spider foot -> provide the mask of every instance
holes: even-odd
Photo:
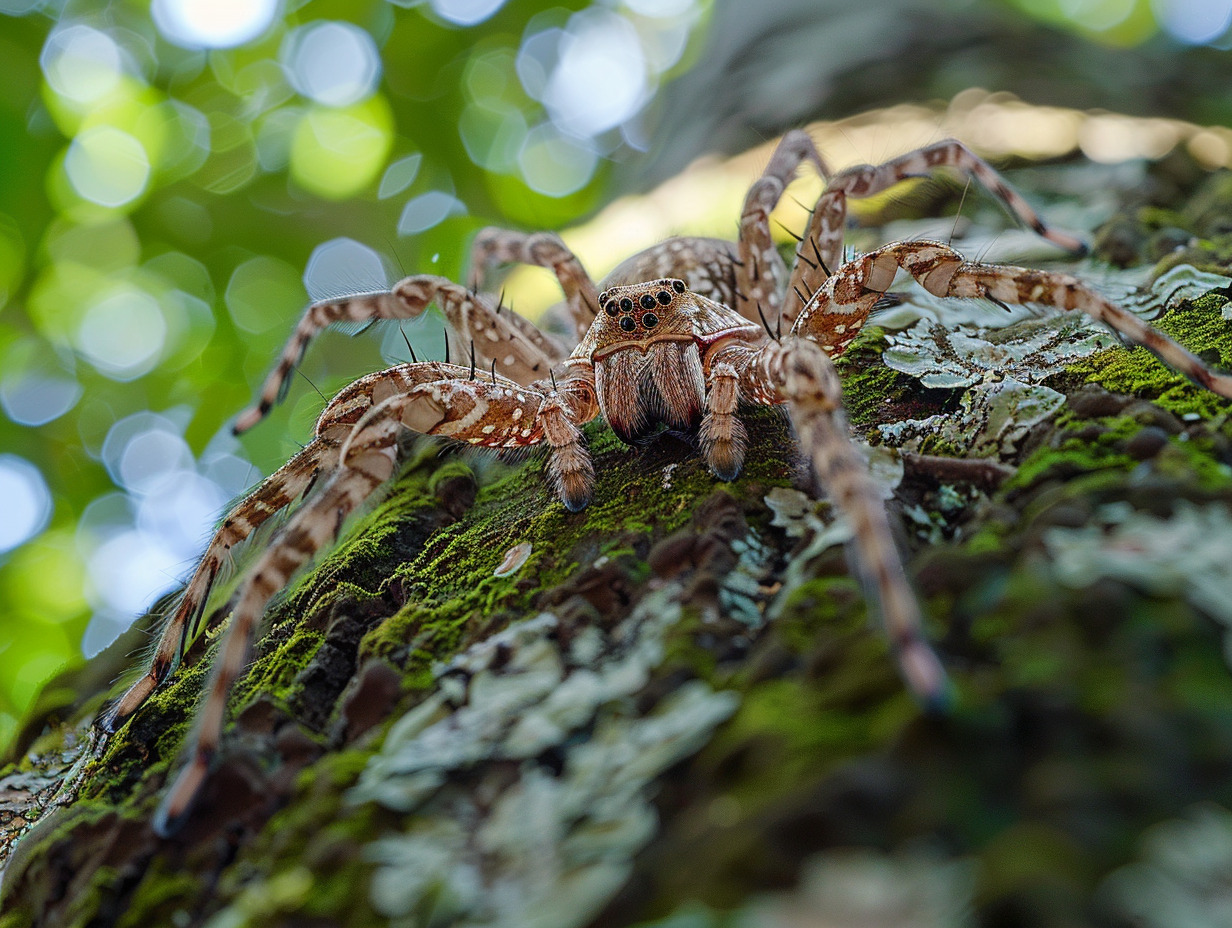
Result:
[[[735,480],[741,471],[745,455],[747,433],[742,423],[734,415],[725,417],[719,416],[708,416],[703,422],[700,435],[704,457],[710,470],[717,478],[729,482]]]
[[[209,767],[209,760],[207,755],[197,755],[178,774],[172,786],[158,806],[152,821],[152,828],[159,837],[167,838],[173,835],[181,829],[187,820],[207,775]]]
[[[949,712],[955,701],[954,687],[932,648],[923,639],[915,638],[897,649],[896,655],[902,675],[911,691],[926,712],[930,714],[944,714]]]

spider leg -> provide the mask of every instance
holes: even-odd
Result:
[[[841,384],[831,361],[818,346],[806,339],[788,336],[755,349],[741,344],[721,348],[711,363],[712,379],[711,396],[732,394],[762,405],[786,404],[803,449],[812,462],[820,484],[851,525],[858,572],[872,602],[878,603],[900,671],[913,693],[928,707],[944,706],[949,696],[948,680],[941,664],[923,634],[921,613],[902,566],[883,502],[868,473],[867,465],[851,441],[841,402]],[[702,426],[704,453],[715,474],[729,480],[739,471],[739,459],[733,463],[721,441],[707,442],[707,422],[731,414],[731,397],[710,402]],[[711,432],[721,431],[717,424],[708,427]],[[740,447],[740,442],[732,441],[727,448]]]
[[[493,227],[489,227],[480,231],[473,242],[470,283],[472,290],[481,289],[486,275],[495,264],[520,263],[543,267],[554,272],[564,293],[569,313],[573,321],[577,341],[583,337],[599,311],[596,287],[578,259],[557,235],[549,232],[525,233]]]
[[[180,771],[153,819],[155,831],[163,836],[172,833],[183,820],[204,781],[220,741],[229,690],[247,664],[256,630],[268,601],[285,586],[295,571],[335,537],[346,516],[393,474],[395,448],[392,440],[382,443],[364,432],[355,437],[339,468],[333,472],[320,492],[299,509],[264,553],[242,585],[239,598],[221,644],[221,652],[212,671],[192,739],[188,762]]]
[[[842,262],[844,236],[846,220],[846,196],[842,189],[833,190],[827,189],[819,198],[811,214],[809,227],[798,245],[782,308],[782,320],[790,327],[809,300],[830,275]]]
[[[937,167],[952,167],[965,176],[976,180],[1003,203],[1016,218],[1043,238],[1070,252],[1081,255],[1086,253],[1087,247],[1082,241],[1048,226],[1022,196],[1012,189],[996,170],[956,139],[947,139],[905,154],[876,166],[856,166],[841,171],[830,180],[826,191],[842,190],[847,197],[858,198],[872,196],[906,179],[931,174]]]
[[[762,175],[754,182],[746,195],[741,217],[738,244],[739,259],[735,270],[737,297],[733,308],[750,321],[758,322],[758,308],[771,320],[778,318],[783,299],[780,295],[788,279],[788,274],[771,235],[769,217],[802,161],[811,161],[825,178],[829,173],[810,136],[802,130],[792,130],[782,137]]]
[[[875,196],[905,179],[929,175],[939,167],[950,167],[977,181],[1001,201],[1015,217],[1045,239],[1072,253],[1083,254],[1087,248],[1081,240],[1051,228],[1032,208],[990,165],[957,140],[949,139],[915,150],[876,166],[864,165],[844,169],[832,177],[814,209],[808,230],[797,251],[797,258],[785,296],[784,319],[790,324],[831,271],[843,263],[843,234],[846,221],[846,199]]]
[[[836,272],[797,320],[795,332],[818,342],[827,353],[837,353],[853,335],[852,326],[859,328],[872,304],[892,283],[900,267],[910,273],[929,292],[940,297],[987,298],[1010,304],[1037,303],[1060,310],[1082,312],[1101,322],[1126,339],[1143,346],[1194,383],[1224,397],[1232,398],[1232,375],[1215,373],[1200,359],[1167,336],[1105,298],[1080,279],[1065,273],[964,261],[961,254],[948,245],[923,241],[891,243],[849,263]]]
[[[189,643],[193,638],[214,582],[232,550],[272,516],[288,506],[309,488],[319,475],[334,467],[338,442],[317,438],[296,455],[282,468],[263,481],[229,512],[213,537],[180,600],[177,608],[163,628],[146,672],[97,720],[96,725],[107,734],[114,733],[134,714],[177,667]]]
[[[487,361],[494,361],[506,375],[520,383],[528,383],[543,376],[567,353],[530,323],[512,312],[493,308],[487,299],[445,278],[431,275],[417,275],[402,279],[391,290],[314,303],[307,309],[261,389],[257,404],[240,413],[234,425],[237,434],[247,431],[265,417],[287,388],[291,374],[312,339],[331,323],[347,320],[402,319],[417,317],[433,302],[437,303],[455,331],[469,336],[479,354]]]
[[[339,462],[321,489],[294,513],[244,580],[211,677],[188,752],[189,758],[164,798],[155,817],[155,828],[163,836],[174,831],[186,816],[207,775],[221,738],[229,691],[247,664],[259,622],[270,599],[288,584],[294,574],[337,536],[346,518],[394,474],[398,435],[406,429],[492,448],[519,448],[547,441],[551,450],[549,469],[566,506],[576,511],[587,503],[594,474],[577,425],[595,399],[583,371],[564,380],[562,387],[545,392],[499,376],[473,375],[469,368],[431,362],[402,365],[366,378],[339,394],[335,404],[367,395],[372,403],[356,420],[338,450]]]

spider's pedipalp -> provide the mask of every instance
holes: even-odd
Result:
[[[748,348],[732,347],[713,360],[710,365],[706,405],[699,432],[702,454],[712,472],[720,479],[730,481],[737,477],[743,465],[747,440],[747,432],[736,414],[740,398],[740,374],[737,366],[749,352]]]

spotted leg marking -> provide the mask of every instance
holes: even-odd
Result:
[[[445,278],[431,275],[415,275],[401,280],[392,290],[315,303],[308,308],[284,349],[275,367],[262,386],[257,404],[240,413],[233,430],[238,434],[255,426],[281,397],[289,384],[289,378],[311,340],[333,322],[415,318],[423,313],[432,302],[437,302],[454,330],[474,343],[477,356],[487,362],[494,362],[503,374],[521,383],[528,383],[544,376],[567,352],[528,322],[510,311],[492,307],[487,299]]]
[[[866,462],[853,445],[841,404],[841,385],[832,363],[823,351],[806,339],[788,337],[742,355],[741,393],[758,403],[786,403],[801,445],[813,463],[819,482],[851,525],[858,569],[870,601],[878,603],[900,670],[910,689],[927,707],[940,708],[949,700],[947,676],[923,633],[920,607],[905,575],[883,503],[869,475]]]
[[[474,289],[482,288],[486,275],[494,265],[505,263],[520,263],[546,268],[555,274],[565,296],[567,308],[574,325],[576,337],[580,341],[598,314],[597,288],[578,259],[557,235],[548,232],[524,233],[489,226],[479,232],[472,246],[470,286]]]

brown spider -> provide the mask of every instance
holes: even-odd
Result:
[[[926,241],[896,242],[842,263],[846,197],[865,197],[943,165],[976,178],[1040,235],[1075,253],[1084,250],[1080,241],[1053,230],[985,163],[956,141],[941,142],[876,166],[856,167],[831,175],[805,133],[786,134],[745,199],[738,241],[674,238],[629,258],[607,277],[601,293],[557,236],[484,230],[475,241],[471,288],[426,274],[406,278],[389,291],[315,303],[306,311],[253,408],[238,417],[237,433],[256,425],[278,399],[307,344],[333,321],[414,317],[436,301],[456,331],[468,335],[484,366],[415,361],[362,377],[341,391],[322,412],[312,442],[232,509],[218,530],[158,642],[150,667],[98,721],[104,732],[115,732],[174,670],[194,632],[216,577],[231,548],[303,494],[307,497],[243,580],[192,740],[191,757],[160,805],[155,828],[166,834],[186,815],[219,745],[228,691],[246,665],[256,629],[269,601],[307,561],[336,537],[344,519],[396,472],[398,435],[408,430],[502,450],[547,444],[547,469],[565,507],[576,512],[590,501],[594,471],[579,427],[600,415],[630,445],[660,426],[698,429],[701,454],[716,477],[731,481],[742,468],[746,435],[737,413],[741,404],[784,405],[820,483],[852,525],[857,564],[871,599],[879,605],[901,672],[912,691],[929,706],[944,701],[946,673],[922,634],[920,610],[904,574],[883,504],[850,437],[842,410],[840,383],[830,359],[847,347],[902,268],[938,297],[981,297],[1000,303],[1036,303],[1086,313],[1149,349],[1199,384],[1232,399],[1232,377],[1213,373],[1190,353],[1068,274],[969,262],[948,245]],[[570,353],[533,325],[478,292],[483,271],[498,262],[525,262],[553,269],[561,284],[579,343]],[[768,215],[803,160],[811,160],[828,180],[789,273],[774,249]]]

